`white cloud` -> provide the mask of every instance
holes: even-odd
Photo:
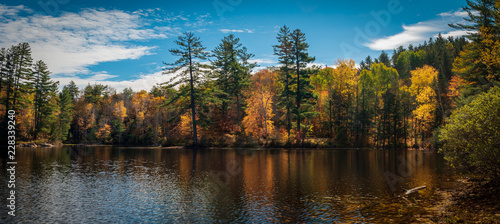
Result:
[[[442,33],[442,35],[444,38],[453,37],[459,37],[470,34],[471,33],[477,33],[477,31],[473,31],[459,30],[453,30],[455,31],[451,31],[446,33]],[[439,36],[437,35],[433,36],[435,37]]]
[[[403,29],[404,31],[398,34],[391,36],[374,40],[372,42],[365,45],[366,46],[373,50],[390,50],[398,47],[403,46],[414,43],[418,43],[428,39],[431,33],[435,33],[441,31],[439,25],[421,22],[417,24],[407,26],[403,24]]]
[[[27,8],[23,5],[15,6],[8,6],[0,4],[0,18],[5,17],[11,17],[15,16],[21,12],[26,12],[31,13],[32,11],[31,9]]]
[[[454,11],[445,12],[438,14],[438,16],[447,17],[467,17],[468,15],[469,14],[465,11],[461,9],[460,10]]]
[[[160,71],[150,74],[142,75],[138,78],[132,80],[112,81],[107,79],[113,78],[118,76],[110,75],[104,72],[102,73],[98,73],[92,76],[84,78],[76,76],[54,76],[52,80],[58,81],[61,83],[68,83],[72,81],[81,89],[85,88],[89,84],[93,84],[97,83],[100,84],[107,85],[114,88],[119,92],[126,88],[131,88],[135,91],[145,90],[148,91],[156,84],[163,83],[169,81],[173,75],[164,75],[162,71]],[[59,86],[62,88],[62,85]]]
[[[146,55],[152,54],[151,50],[155,49],[155,46],[142,46],[131,44],[130,41],[134,41],[165,38],[179,33],[178,28],[161,26],[150,27],[141,13],[130,13],[118,10],[86,9],[78,13],[66,12],[57,17],[37,14],[33,14],[31,10],[21,6],[12,7],[0,5],[0,15],[9,15],[9,18],[4,18],[0,24],[0,47],[8,47],[23,41],[31,44],[33,59],[38,60],[44,60],[54,74],[60,74],[89,73],[87,67],[98,63],[131,59],[136,59]],[[20,11],[27,12],[28,16],[19,16]]]
[[[221,32],[226,33],[254,33],[254,31],[249,29],[220,29]]]
[[[278,62],[271,59],[250,59],[247,61],[251,63],[264,64],[275,64]]]
[[[371,40],[369,43],[363,44],[373,50],[391,50],[401,46],[406,46],[410,44],[419,44],[431,37],[436,37],[440,32],[445,37],[452,36],[457,37],[466,34],[466,31],[456,30],[447,25],[451,23],[464,22],[463,18],[468,16],[467,12],[461,10],[446,12],[438,14],[441,18],[438,18],[420,22],[415,24],[407,25],[402,26],[403,30],[402,32],[389,36]]]

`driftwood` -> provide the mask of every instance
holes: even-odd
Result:
[[[21,147],[29,147],[36,148],[37,146],[33,141],[29,143],[22,143],[17,146]]]
[[[406,191],[405,195],[409,195],[413,193],[418,192],[418,191],[426,188],[426,186],[419,186],[421,187],[417,187]]]

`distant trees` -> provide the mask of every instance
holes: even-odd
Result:
[[[310,66],[315,59],[308,54],[309,45],[303,32],[283,26],[277,34],[277,44],[272,47],[280,64],[252,73],[256,66],[252,61],[253,57],[235,35],[227,35],[210,53],[203,47],[201,40],[192,33],[185,33],[175,41],[177,48],[169,50],[177,59],[172,63],[166,63],[165,73],[173,76],[170,81],[153,87],[149,92],[143,90],[136,92],[128,88],[117,94],[113,88],[100,84],[88,84],[81,92],[72,81],[57,94],[57,83],[50,80],[49,70],[43,61],[32,62],[30,44],[22,43],[0,51],[0,117],[5,128],[8,109],[16,109],[16,138],[23,140],[41,139],[54,141],[122,144],[167,145],[171,144],[216,145],[228,146],[243,143],[275,144],[305,146],[319,143],[334,146],[373,146],[382,148],[417,147],[433,147],[438,139],[437,130],[453,121],[445,122],[452,112],[470,103],[479,94],[499,85],[500,58],[499,19],[500,3],[486,0],[468,1],[469,24],[455,26],[478,32],[469,34],[470,42],[465,38],[444,38],[441,34],[420,45],[396,48],[390,56],[383,51],[376,59],[369,56],[357,65],[352,59],[338,60],[333,67]]]

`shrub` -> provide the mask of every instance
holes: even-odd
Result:
[[[440,150],[444,154],[446,159],[451,162],[452,166],[465,169],[489,176],[494,176],[498,177],[500,173],[500,87],[492,87],[489,92],[478,95],[468,104],[458,109],[448,118],[446,123],[440,132],[439,137],[443,144]]]

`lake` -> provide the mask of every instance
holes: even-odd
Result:
[[[440,198],[436,190],[448,187],[452,179],[451,173],[442,156],[434,151],[354,149],[178,149],[99,147],[66,147],[62,148],[27,148],[17,149],[16,196],[16,218],[8,217],[6,207],[2,205],[2,222],[35,223],[190,223],[224,222],[255,223],[292,222],[330,223],[359,222],[373,223],[417,221],[419,217],[432,216],[427,209],[436,204]],[[0,165],[2,184],[2,198],[7,194],[6,159]],[[403,198],[406,190],[424,185],[428,188]]]

